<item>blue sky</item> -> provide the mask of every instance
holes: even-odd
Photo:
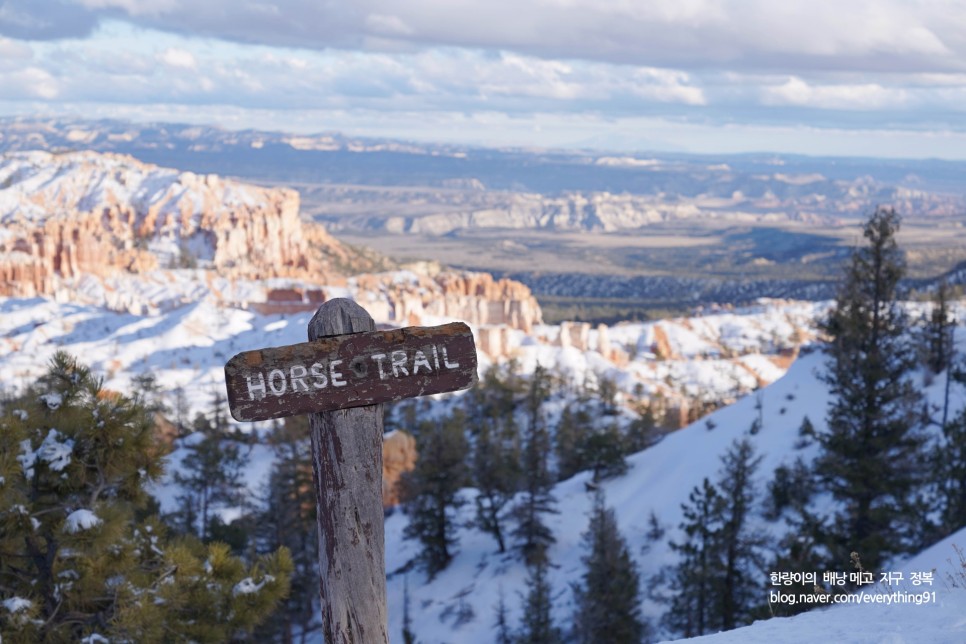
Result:
[[[63,115],[191,122],[302,132],[340,131],[350,134],[475,144],[705,152],[767,151],[874,156],[966,158],[966,3],[959,0],[471,0],[281,0],[0,0],[0,114]]]

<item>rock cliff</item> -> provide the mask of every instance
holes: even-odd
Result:
[[[29,152],[3,155],[0,164],[0,295],[27,296],[52,294],[60,281],[84,276],[105,277],[122,273],[141,274],[164,268],[206,268],[234,278],[310,277],[314,282],[345,273],[345,268],[371,269],[375,264],[334,240],[322,226],[299,218],[299,194],[289,189],[263,188],[209,175],[180,172],[142,163],[128,156],[87,152],[65,153]]]
[[[458,319],[477,327],[502,325],[529,333],[535,324],[542,324],[542,313],[529,288],[518,282],[506,279],[495,280],[489,273],[445,272],[430,274],[408,271],[356,276],[351,282],[362,296],[358,301],[369,311],[377,322],[382,321],[397,325],[425,325],[433,323],[433,319]]]

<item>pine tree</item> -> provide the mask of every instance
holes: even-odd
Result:
[[[933,457],[939,478],[939,491],[942,508],[942,515],[937,536],[946,536],[966,525],[966,410],[961,410],[953,419],[947,422],[943,428],[943,433]]]
[[[499,600],[496,609],[496,618],[495,625],[497,633],[496,644],[514,644],[514,641],[508,619],[507,610],[503,591],[501,586],[499,594]]]
[[[585,569],[581,584],[573,587],[576,609],[574,620],[574,639],[580,644],[595,644],[600,641],[615,644],[639,644],[647,633],[646,625],[642,617],[639,576],[625,541],[619,532],[614,511],[605,505],[603,492],[598,488],[594,498],[594,504],[588,528],[583,537],[588,552],[582,559]]]
[[[177,387],[175,390],[175,397],[173,411],[175,424],[178,430],[178,437],[184,437],[188,432],[188,422],[190,411],[189,405],[185,391],[183,387]]]
[[[944,279],[936,290],[931,313],[924,330],[926,365],[934,375],[945,371],[944,398],[937,423],[941,429],[941,434],[931,448],[932,471],[936,473],[934,486],[941,500],[942,512],[938,525],[928,524],[925,530],[926,534],[925,545],[948,535],[966,525],[966,446],[966,409],[949,419],[950,403],[953,383],[964,384],[964,376],[961,363],[957,364],[954,339],[955,323],[949,308],[950,288]]]
[[[547,549],[555,540],[551,531],[543,521],[542,514],[555,512],[555,500],[552,495],[553,479],[548,466],[548,456],[551,444],[542,410],[542,404],[549,396],[550,390],[549,377],[545,369],[538,364],[533,375],[527,397],[528,419],[523,458],[523,493],[513,512],[517,525],[513,533],[519,544],[526,563],[532,565],[544,559]]]
[[[6,642],[60,642],[81,640],[222,642],[247,636],[287,592],[291,561],[284,549],[258,559],[249,567],[220,544],[205,546],[193,539],[171,540],[158,517],[137,518],[150,507],[146,487],[161,477],[163,449],[156,438],[150,415],[138,400],[103,391],[99,380],[66,354],[58,353],[46,375],[20,399],[7,404],[0,419],[0,600],[18,607],[0,614],[0,638]]]
[[[693,637],[717,630],[715,615],[715,605],[720,587],[720,573],[721,569],[720,548],[721,534],[724,528],[723,516],[725,501],[707,477],[700,486],[696,486],[689,495],[688,503],[682,504],[683,520],[680,526],[686,538],[681,542],[670,541],[669,545],[681,558],[671,572],[670,587],[673,593],[668,611],[662,619],[664,625],[672,631],[686,638]]]
[[[512,499],[519,486],[521,476],[519,447],[516,427],[511,414],[501,423],[487,419],[481,421],[477,432],[473,453],[472,466],[474,483],[478,491],[476,499],[476,525],[482,530],[492,535],[497,541],[499,552],[506,551],[502,512]]]
[[[521,629],[516,638],[516,644],[558,644],[563,640],[560,631],[554,624],[552,617],[552,593],[550,585],[547,579],[548,563],[544,557],[530,567],[527,583],[528,593],[524,600],[523,615]]]
[[[949,307],[950,288],[945,280],[941,280],[935,291],[932,308],[927,319],[923,332],[925,348],[925,361],[927,366],[933,374],[938,374],[946,370],[951,364],[954,349],[953,340],[954,321]]]
[[[922,478],[917,462],[922,444],[917,417],[921,398],[907,377],[914,365],[914,352],[909,349],[907,319],[897,302],[899,281],[905,269],[895,238],[900,219],[893,209],[877,208],[863,229],[869,244],[854,251],[834,307],[824,327],[830,338],[828,348],[829,370],[824,377],[832,396],[827,418],[827,429],[816,436],[822,450],[815,467],[823,488],[836,500],[838,509],[827,528],[831,558],[827,567],[836,570],[848,565],[850,553],[857,550],[868,569],[875,570],[891,555],[902,551],[909,545],[916,522],[911,500]]]
[[[630,454],[644,450],[656,444],[661,438],[662,432],[658,425],[653,412],[650,406],[638,411],[638,417],[629,423],[624,433],[624,452]]]
[[[295,416],[276,422],[267,440],[275,455],[262,508],[258,514],[254,529],[259,549],[286,547],[291,554],[295,571],[291,581],[291,591],[285,601],[257,633],[258,641],[279,640],[284,642],[307,641],[307,636],[321,629],[320,615],[317,608],[319,585],[318,541],[315,491],[314,487],[308,421],[307,416]]]
[[[155,374],[148,372],[133,376],[131,384],[136,397],[143,408],[151,414],[163,414],[167,413],[167,408],[163,399],[161,387],[157,381]]]
[[[420,558],[430,578],[446,568],[453,556],[452,548],[456,545],[454,512],[463,504],[457,492],[467,483],[464,458],[467,450],[467,441],[464,433],[465,417],[460,410],[451,416],[438,422],[424,422],[419,426],[416,438],[420,448],[420,456],[413,471],[403,476],[401,484],[409,521],[404,533],[405,538],[418,539],[422,545]]]
[[[619,476],[627,472],[627,465],[624,454],[623,441],[619,429],[615,423],[605,428],[592,430],[584,436],[580,446],[581,459],[585,467],[591,469],[593,482],[597,483],[603,479]]]
[[[182,493],[178,498],[182,509],[177,515],[184,530],[196,535],[205,542],[223,536],[224,525],[215,513],[216,509],[240,505],[243,500],[242,468],[246,462],[239,443],[225,435],[224,429],[227,424],[221,417],[216,403],[213,422],[199,412],[194,423],[195,432],[200,435],[200,440],[190,439],[183,441],[187,453],[182,460],[181,467],[174,475],[175,482],[181,487]]]
[[[762,559],[763,540],[750,531],[748,521],[756,504],[756,492],[753,478],[762,458],[755,455],[753,445],[746,438],[734,443],[723,457],[718,487],[724,500],[723,519],[720,536],[721,560],[723,565],[718,613],[720,619],[719,626],[722,630],[728,630],[751,622],[755,607],[760,598],[760,583],[763,573],[756,564]]]
[[[751,622],[756,612],[762,573],[757,564],[763,557],[763,541],[751,532],[748,520],[756,503],[754,476],[759,461],[748,438],[735,441],[722,458],[722,465],[717,483],[713,484],[707,479],[692,491],[688,504],[683,505],[684,519],[680,527],[686,538],[682,543],[671,542],[669,546],[681,556],[671,575],[671,588],[676,594],[671,598],[669,611],[664,618],[665,625],[687,638],[713,631],[726,630]]]
[[[563,480],[569,478],[583,469],[579,447],[582,436],[590,429],[590,417],[584,409],[582,404],[578,401],[573,407],[569,405],[564,408],[557,425],[554,439],[557,462],[557,480]]]
[[[617,407],[616,398],[619,391],[616,380],[602,376],[598,380],[597,395],[599,408],[601,415],[615,415],[617,413]]]
[[[826,542],[821,519],[810,507],[816,489],[815,476],[809,467],[800,456],[791,466],[782,465],[777,468],[769,485],[765,506],[765,518],[774,521],[782,519],[787,526],[787,531],[779,540],[777,550],[769,566],[769,570],[796,573],[806,573],[824,570],[826,558],[822,544]],[[773,614],[784,616],[800,613],[814,606],[803,602],[793,604],[772,604],[769,608]],[[803,587],[795,589],[799,592],[813,592],[814,588]]]

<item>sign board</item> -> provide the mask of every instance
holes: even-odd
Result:
[[[453,323],[435,327],[410,327],[387,331],[375,331],[326,337],[306,343],[243,352],[232,357],[224,367],[231,415],[238,421],[255,421],[377,404],[406,398],[469,388],[477,382],[477,357],[472,333],[465,323]]]

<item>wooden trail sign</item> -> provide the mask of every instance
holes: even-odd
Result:
[[[238,421],[254,421],[383,403],[418,396],[464,389],[473,386],[477,380],[477,358],[471,330],[462,322],[433,327],[411,327],[388,331],[374,331],[327,337],[301,344],[255,350],[234,355],[225,366],[228,400],[232,416]]]
[[[463,323],[428,328],[413,327],[377,333],[371,316],[353,301],[340,298],[322,304],[308,325],[309,343],[246,352],[234,356],[225,367],[230,413],[238,420],[262,420],[309,413],[319,535],[320,588],[323,638],[329,644],[388,644],[382,478],[383,402],[471,387],[477,381],[477,360],[471,330]]]

